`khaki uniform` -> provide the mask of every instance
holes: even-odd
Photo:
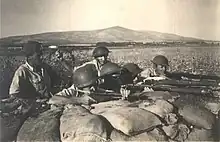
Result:
[[[20,95],[16,97],[27,98],[44,97],[48,97],[50,96],[51,82],[49,75],[46,70],[45,68],[41,68],[41,71],[39,72],[34,71],[33,67],[31,67],[26,61],[26,63],[20,66],[16,71],[12,80],[12,82],[10,86],[9,93],[11,95],[16,94]]]

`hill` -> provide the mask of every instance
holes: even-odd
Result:
[[[83,43],[87,43],[108,42],[151,42],[172,41],[178,42],[195,41],[202,41],[202,40],[194,38],[189,37],[185,37],[173,34],[156,32],[154,31],[137,31],[117,26],[113,27],[109,28],[96,30],[88,31],[77,31],[55,32],[51,32],[31,35],[15,36],[3,38],[0,39],[0,43],[3,47],[3,45],[8,45],[21,44],[28,40],[37,40],[43,43],[48,44],[64,44]]]

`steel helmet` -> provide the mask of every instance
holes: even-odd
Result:
[[[133,76],[136,76],[143,71],[137,64],[132,63],[128,63],[124,65],[123,68],[127,69],[129,72],[133,74]]]
[[[92,56],[96,58],[96,57],[107,56],[109,55],[107,54],[111,51],[107,50],[109,49],[104,46],[100,46],[98,48],[97,46],[94,50],[93,49]]]
[[[165,56],[161,55],[158,55],[154,57],[152,61],[154,64],[158,65],[169,66],[168,61],[168,60]]]
[[[100,75],[101,77],[106,75],[110,75],[116,73],[120,73],[121,71],[121,69],[119,65],[115,63],[109,62],[107,62],[107,63],[103,65],[100,71]]]
[[[92,64],[88,64],[78,69],[74,72],[73,79],[75,86],[79,88],[82,88],[90,86],[95,85],[98,77],[98,73],[95,67],[96,66]]]

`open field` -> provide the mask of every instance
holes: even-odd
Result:
[[[111,52],[109,57],[111,61],[118,63],[121,65],[128,62],[132,62],[137,63],[140,67],[144,68],[151,67],[151,63],[150,61],[155,55],[160,54],[167,56],[170,61],[170,71],[177,71],[181,72],[184,71],[202,74],[215,74],[220,75],[220,47],[177,47],[143,48],[135,48],[137,47],[129,48],[116,48],[110,47]],[[14,72],[19,65],[24,61],[24,57],[20,56],[0,56],[0,94],[7,94],[7,90]],[[76,64],[80,64],[85,61],[90,60],[91,58],[92,49],[90,50],[73,50],[72,52],[76,59]],[[53,59],[51,59],[51,55],[54,52],[47,52],[44,56],[45,61],[52,65],[54,65]]]

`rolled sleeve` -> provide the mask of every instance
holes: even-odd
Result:
[[[9,91],[10,96],[11,95],[20,93],[21,89],[21,81],[24,76],[24,73],[20,70],[22,69],[18,69],[15,73],[12,80]]]
[[[74,85],[73,85],[67,89],[64,89],[56,94],[54,95],[61,96],[76,96],[77,94],[77,93],[76,89]]]

